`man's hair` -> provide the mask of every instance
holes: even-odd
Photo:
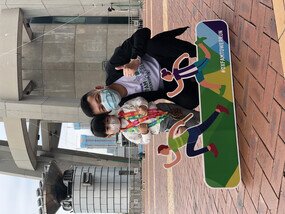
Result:
[[[92,90],[88,92],[82,96],[81,101],[81,108],[84,113],[89,117],[93,117],[94,115],[93,110],[92,112],[91,106],[87,99],[88,97],[93,95],[94,91]]]
[[[91,127],[91,131],[94,135],[98,137],[102,137],[104,138],[108,136],[106,133],[106,129],[105,125],[106,117],[109,115],[105,113],[103,114],[102,114],[94,116],[94,117],[91,122],[90,127]]]
[[[160,154],[160,152],[164,149],[166,149],[170,147],[166,145],[160,145],[157,150],[158,154]]]

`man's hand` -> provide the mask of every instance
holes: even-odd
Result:
[[[143,134],[147,134],[148,132],[148,125],[145,123],[143,123],[139,125],[138,128],[140,133]]]
[[[142,105],[138,107],[138,113],[143,116],[147,116],[148,114],[148,107],[144,105]]]
[[[136,59],[131,59],[131,61],[129,63],[122,66],[115,67],[116,70],[123,70],[123,72],[124,76],[129,77],[130,77],[134,76],[136,71],[138,68],[140,64],[140,59],[138,58]]]

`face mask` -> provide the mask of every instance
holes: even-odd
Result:
[[[116,109],[118,107],[121,100],[121,97],[119,93],[114,90],[110,89],[105,89],[100,91],[101,103],[105,108],[107,111],[111,111]]]
[[[116,119],[112,117],[109,119],[108,128],[109,126],[109,131],[113,133],[114,134],[119,133],[120,131],[121,123],[120,125],[118,118],[116,121]]]

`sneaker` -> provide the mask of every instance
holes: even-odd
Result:
[[[222,96],[224,95],[226,87],[225,85],[221,85],[221,88],[219,89],[220,91],[219,95]]]
[[[217,109],[221,112],[223,112],[227,114],[228,116],[229,114],[229,110],[225,107],[221,105],[217,105],[216,108]]]
[[[210,152],[212,152],[215,158],[217,157],[219,152],[218,151],[215,145],[215,143],[214,145],[213,143],[209,145],[211,149],[210,148]]]
[[[202,42],[208,38],[205,37],[199,37],[201,38],[198,37],[195,43],[197,45],[201,43],[204,43]]]

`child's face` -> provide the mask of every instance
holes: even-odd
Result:
[[[171,82],[173,79],[173,75],[172,74],[168,74],[166,75],[162,78],[166,81]]]
[[[120,132],[121,124],[120,120],[117,117],[112,115],[113,116],[107,116],[105,122],[105,127],[107,136],[108,135],[112,135],[116,134]]]

